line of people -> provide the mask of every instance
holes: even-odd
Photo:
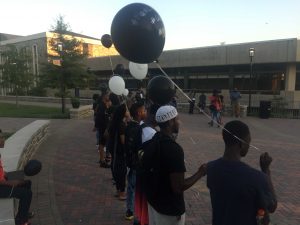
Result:
[[[186,171],[183,148],[175,141],[179,131],[179,119],[177,109],[170,105],[162,106],[152,105],[146,109],[143,102],[137,101],[129,107],[125,104],[120,104],[109,114],[109,108],[114,104],[110,103],[104,104],[106,108],[104,115],[110,115],[106,123],[106,131],[102,132],[103,128],[95,127],[101,131],[99,137],[99,143],[103,144],[111,155],[111,163],[105,162],[104,153],[100,155],[100,167],[111,167],[113,177],[116,187],[116,197],[122,200],[126,200],[126,206],[125,219],[132,220],[134,224],[148,225],[180,225],[185,224],[185,211],[184,192],[195,184],[199,180],[207,174],[207,186],[210,191],[212,205],[213,225],[240,225],[269,224],[269,213],[274,212],[277,206],[277,200],[271,179],[270,166],[272,159],[267,152],[262,154],[259,160],[261,172],[252,168],[240,160],[248,154],[251,137],[248,126],[240,121],[232,121],[226,124],[222,134],[225,145],[224,155],[218,159],[211,162],[200,165],[198,170],[192,176],[185,178]],[[111,103],[108,93],[102,99]],[[97,116],[103,114],[95,112],[95,125],[97,120]],[[107,136],[101,134],[107,132]]]

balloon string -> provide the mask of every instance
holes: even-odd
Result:
[[[158,62],[159,61],[155,61],[156,64],[160,70],[174,85],[189,101],[192,101],[192,99],[186,94],[184,92],[168,75],[162,68]],[[216,121],[212,120],[213,123],[215,123],[221,128],[233,136],[233,137],[242,142],[257,150],[260,150],[257,147],[246,142],[242,139],[238,137],[225,128],[220,124]],[[196,108],[202,112],[207,118],[211,119],[211,116],[205,112],[196,105]]]
[[[113,67],[112,58],[111,60],[111,55],[109,53],[110,66],[111,66],[112,76],[114,75]]]

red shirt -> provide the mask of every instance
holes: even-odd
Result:
[[[214,105],[217,111],[220,111],[222,108],[221,102],[218,96],[210,96],[209,98],[211,102],[212,105]]]
[[[0,181],[2,181],[7,180],[5,178],[5,174],[2,164],[1,157],[0,159]]]

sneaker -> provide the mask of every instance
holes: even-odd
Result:
[[[126,200],[126,192],[120,192],[119,195],[119,200],[124,201],[122,200]]]
[[[133,220],[134,217],[132,212],[129,210],[126,211],[125,219],[128,220]]]

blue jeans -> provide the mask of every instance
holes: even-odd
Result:
[[[214,120],[215,121],[219,124],[220,124],[220,112],[216,110],[214,110],[210,113],[212,113],[211,117],[212,121],[212,125]]]
[[[136,177],[136,170],[130,168],[129,172],[127,176],[127,195],[126,204],[127,210],[131,210],[129,211],[134,212],[134,199],[135,195]]]

